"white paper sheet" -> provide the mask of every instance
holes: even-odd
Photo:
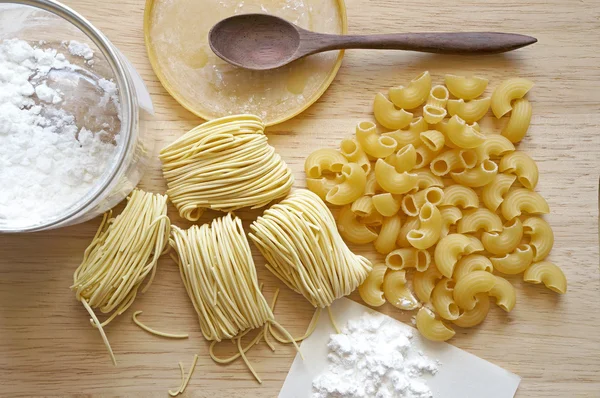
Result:
[[[401,322],[397,321],[403,327],[413,330],[413,340],[416,347],[424,352],[431,360],[438,360],[442,363],[436,375],[431,377],[425,376],[435,398],[513,398],[520,382],[520,377],[482,359],[449,344],[432,342],[421,337],[416,329]],[[315,332],[301,344],[301,350],[304,356],[304,361],[297,355],[291,367],[278,398],[310,398],[312,389],[312,380],[327,368],[327,345],[330,334],[335,333],[328,317],[325,313],[320,316]],[[333,312],[338,327],[343,327],[349,319],[360,317],[365,311],[376,312],[371,309],[348,299],[344,298],[334,302],[331,308]]]

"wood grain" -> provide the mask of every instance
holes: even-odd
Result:
[[[297,188],[304,186],[303,160],[314,147],[336,147],[341,139],[352,133],[356,122],[370,116],[374,93],[409,80],[425,69],[440,83],[443,73],[478,73],[494,81],[511,76],[524,76],[537,82],[530,96],[535,111],[530,133],[521,145],[538,163],[541,175],[538,190],[547,198],[553,212],[547,218],[555,230],[556,243],[550,259],[563,267],[569,281],[569,292],[562,298],[541,287],[521,284],[516,277],[518,304],[509,315],[495,308],[483,325],[472,330],[460,330],[452,343],[523,377],[517,397],[597,397],[600,390],[600,291],[598,237],[598,181],[600,169],[600,46],[597,34],[600,28],[600,11],[595,0],[568,1],[556,0],[460,1],[399,2],[395,0],[347,0],[350,32],[369,34],[400,31],[494,30],[528,34],[540,39],[536,45],[501,56],[459,57],[384,51],[348,51],[339,75],[322,99],[297,118],[269,130],[271,142],[295,171]],[[154,285],[135,301],[132,309],[109,326],[107,332],[120,366],[113,367],[97,332],[88,325],[88,316],[69,289],[73,274],[100,221],[96,219],[85,224],[48,232],[25,235],[0,236],[0,394],[4,396],[166,396],[168,389],[179,385],[178,360],[189,366],[195,352],[201,356],[186,396],[201,397],[276,397],[294,356],[293,348],[279,345],[274,354],[263,344],[248,355],[265,382],[259,386],[241,362],[219,367],[210,360],[191,305],[180,282],[177,269],[169,259],[162,259]],[[146,81],[158,112],[150,127],[159,148],[201,122],[172,99],[156,79],[147,60],[142,35],[143,1],[121,1],[65,0],[98,27],[126,54]],[[263,260],[255,251],[260,281],[264,282],[267,300],[277,287],[283,289],[275,316],[295,335],[304,332],[313,311],[304,299],[283,286],[263,266]],[[190,339],[182,341],[163,340],[138,329],[130,319],[133,310],[143,310],[142,320],[155,328],[190,333]],[[140,187],[154,191],[165,190],[157,160],[144,178]],[[387,305],[381,311],[404,321],[411,317]],[[185,226],[172,207],[169,214],[176,224]],[[259,213],[241,212],[246,223]],[[370,248],[362,247],[357,250],[376,259]],[[222,349],[234,349],[227,342]]]

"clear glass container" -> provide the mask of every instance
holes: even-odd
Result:
[[[62,51],[71,40],[88,44],[94,51],[94,72],[103,78],[111,80],[116,84],[118,91],[118,117],[120,124],[114,152],[103,174],[89,191],[75,202],[55,214],[24,220],[7,217],[0,219],[0,232],[25,232],[51,229],[83,222],[99,215],[113,207],[125,198],[138,183],[147,167],[154,150],[154,139],[147,133],[145,125],[151,118],[154,112],[150,96],[141,78],[130,63],[104,35],[79,14],[62,4],[48,0],[0,0],[0,40],[17,38],[32,43],[38,43],[45,48],[56,46],[58,51],[69,56],[69,51]],[[85,98],[74,98],[74,114],[77,127],[86,127],[86,123],[95,121],[86,114]],[[79,86],[79,80],[72,86]]]

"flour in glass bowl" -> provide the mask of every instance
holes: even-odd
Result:
[[[0,187],[0,222],[20,222],[34,224],[58,215],[86,195],[95,185],[107,168],[116,150],[120,125],[118,118],[119,103],[114,83],[106,81],[101,84],[95,81],[92,74],[73,64],[63,54],[52,48],[40,48],[20,39],[11,39],[0,42]],[[96,107],[89,104],[94,102],[113,102],[110,106],[116,116],[105,120],[116,120],[111,125],[95,114]],[[69,58],[82,57],[88,62],[93,55],[80,43],[75,43]],[[85,94],[82,87],[90,86],[97,92]],[[77,118],[87,121],[96,121],[90,129]]]
[[[328,345],[328,368],[314,380],[312,398],[433,398],[432,393],[422,375],[427,374],[433,375],[438,371],[439,363],[431,360],[415,349],[412,340],[412,334],[393,320],[381,314],[365,313],[361,317],[350,320],[340,334],[332,334]]]

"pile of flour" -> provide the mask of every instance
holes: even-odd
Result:
[[[62,93],[48,86],[47,77],[51,70],[73,70],[78,67],[71,64],[64,55],[53,49],[44,49],[33,47],[23,40],[11,39],[0,42],[0,223],[7,220],[34,223],[58,214],[87,194],[105,171],[116,149],[114,142],[104,131],[90,131],[84,127],[78,129],[74,116],[61,109]],[[80,43],[76,43],[72,52],[86,59],[91,59],[92,54]],[[104,97],[116,99],[114,83],[108,82],[103,84],[112,91],[98,96],[100,102]]]
[[[331,335],[328,345],[329,353],[328,357],[329,363],[327,370],[313,381],[313,398],[432,398],[432,393],[422,376],[426,374],[436,374],[439,363],[432,361],[416,350],[411,343],[412,333],[382,314],[365,313],[362,317],[350,320],[340,334]]]

